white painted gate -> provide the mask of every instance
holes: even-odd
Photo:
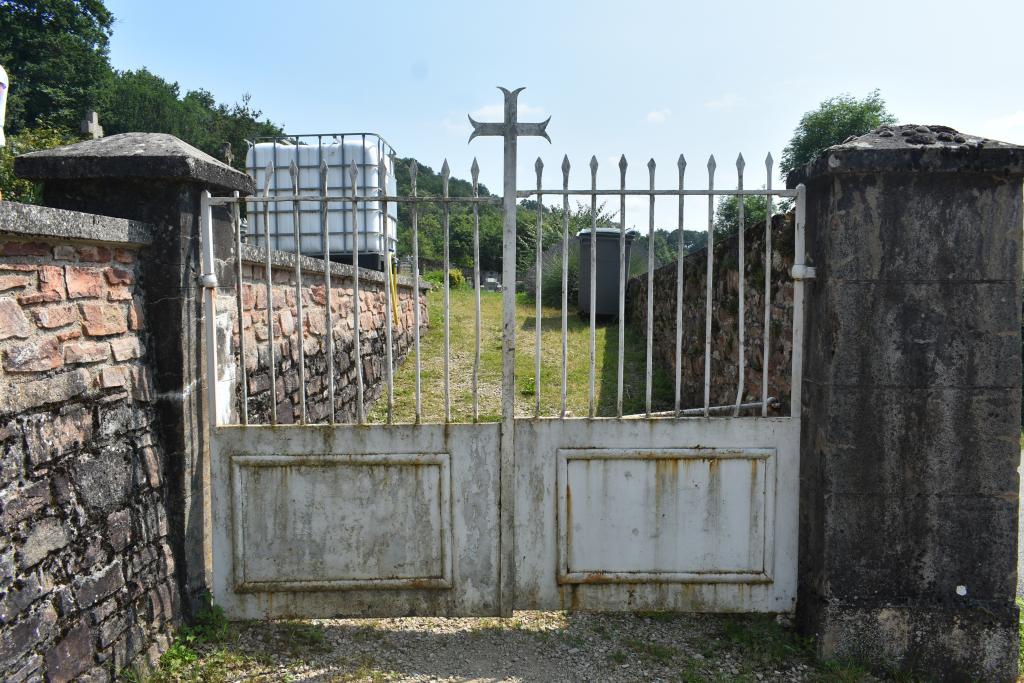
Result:
[[[360,410],[355,424],[306,424],[306,387],[302,388],[302,425],[276,425],[276,406],[269,424],[249,424],[246,366],[245,334],[232,343],[232,319],[243,320],[240,293],[236,318],[217,302],[216,271],[234,267],[241,281],[241,237],[236,207],[247,202],[252,217],[278,197],[207,197],[204,215],[206,308],[214,599],[233,618],[430,614],[439,615],[508,615],[515,609],[652,610],[788,613],[796,605],[797,509],[804,280],[814,275],[803,263],[803,190],[772,190],[769,156],[766,190],[743,190],[741,156],[737,190],[714,190],[712,156],[707,189],[683,189],[684,162],[680,156],[679,190],[655,190],[653,160],[649,190],[626,190],[624,158],[620,190],[597,190],[595,159],[590,190],[569,190],[566,160],[561,190],[542,190],[539,159],[537,190],[516,192],[516,136],[546,135],[545,124],[523,124],[516,117],[516,92],[505,91],[505,122],[474,124],[474,135],[500,135],[505,142],[503,281],[515,282],[517,197],[576,196],[612,195],[622,199],[620,251],[618,417],[595,417],[595,251],[591,248],[590,417],[576,418],[565,415],[566,256],[563,260],[563,339],[562,414],[541,417],[539,397],[533,417],[514,415],[515,288],[504,288],[502,415],[501,423],[392,424],[391,305],[387,305],[387,425],[367,425]],[[708,198],[710,225],[715,195],[754,195],[796,198],[791,397],[790,416],[769,416],[768,367],[769,305],[765,309],[762,401],[743,404],[744,342],[741,322],[737,402],[727,406],[710,406],[711,296],[706,296],[704,407],[683,409],[677,375],[675,410],[651,412],[652,296],[648,296],[646,414],[622,415],[625,196],[650,196],[652,232],[654,196],[675,196],[681,205],[687,195]],[[387,196],[384,187],[357,190],[353,171],[352,196],[332,195],[326,182],[320,196],[288,195],[287,200],[320,202],[324,226],[329,202],[347,202],[354,213],[361,203],[411,202],[415,251],[418,247],[416,220],[418,201],[482,203],[490,198],[448,198],[446,162],[444,196],[427,198],[413,196]],[[233,254],[215,253],[211,210],[219,204],[235,208]],[[683,352],[682,303],[677,308],[677,368]],[[335,405],[334,352],[330,346],[330,405]],[[708,295],[713,281],[713,234],[709,234]],[[267,259],[269,321],[274,318],[269,253]],[[449,353],[447,291],[445,287],[445,356]],[[359,315],[355,315],[355,358],[360,358]],[[447,361],[445,365],[445,414],[450,416]],[[417,372],[416,415],[420,416],[419,363]],[[770,267],[765,280],[765,299],[771,297]],[[744,259],[742,226],[739,239],[740,273]],[[330,311],[330,267],[324,282]],[[297,282],[302,283],[301,259],[295,259]],[[362,365],[357,363],[358,390],[362,396]],[[242,410],[232,403],[239,383]],[[414,348],[419,349],[418,306]],[[742,278],[739,321],[744,320]],[[268,349],[275,344],[271,323]],[[541,387],[539,362],[534,382]]]

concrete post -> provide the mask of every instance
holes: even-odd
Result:
[[[139,283],[145,293],[145,319],[157,322],[148,340],[156,368],[154,379],[160,435],[166,454],[170,524],[182,597],[193,606],[209,584],[209,535],[207,446],[203,429],[201,293],[197,278],[200,272],[199,214],[201,193],[226,194],[236,190],[249,195],[255,190],[252,179],[169,134],[125,133],[20,156],[14,162],[18,176],[44,182],[44,203],[49,206],[144,221],[155,226],[152,245],[140,255]],[[219,254],[231,252],[231,228],[225,223],[217,233]]]
[[[819,276],[809,293],[802,435],[799,624],[815,637],[822,658],[859,660],[878,670],[895,668],[925,672],[930,680],[1014,680],[1017,672],[1018,618],[1015,602],[1021,366],[1020,325],[1023,148],[964,135],[945,127],[888,126],[834,147],[788,180],[807,183],[808,255]]]

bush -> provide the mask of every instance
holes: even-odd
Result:
[[[42,125],[35,128],[24,130],[7,138],[7,145],[0,148],[0,190],[3,200],[8,201],[35,204],[41,201],[40,185],[31,181],[18,178],[13,171],[15,155],[56,147],[78,141],[80,137],[63,128]]]
[[[449,269],[449,288],[456,288],[462,287],[466,284],[466,280],[461,270],[456,268]],[[439,286],[443,286],[444,280],[444,273],[443,269],[429,270],[422,276],[425,280]]]
[[[542,257],[541,298],[543,305],[560,309],[562,298],[562,244],[558,243],[545,251]],[[579,244],[574,238],[569,244],[568,259],[568,305],[571,311],[578,296],[579,262]],[[535,268],[531,268],[522,277],[526,301],[534,302],[535,288]]]

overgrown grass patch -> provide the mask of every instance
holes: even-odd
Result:
[[[450,289],[450,357],[449,366],[451,412],[453,422],[472,422],[472,384],[475,336],[475,301],[473,288]],[[479,374],[479,419],[483,422],[499,421],[501,410],[502,340],[502,292],[481,292],[481,356]],[[429,328],[421,333],[421,385],[424,422],[444,422],[444,327],[443,292],[435,290],[428,294]],[[589,415],[589,321],[570,309],[567,321],[567,410],[575,417]],[[562,363],[561,310],[543,306],[541,317],[541,370],[540,393],[542,417],[560,415]],[[535,306],[519,296],[516,311],[516,415],[533,416],[537,389],[535,379]],[[604,323],[596,326],[595,384],[596,414],[603,417],[616,415],[618,325]],[[625,331],[623,405],[625,414],[643,412],[645,405],[645,341],[627,326]],[[395,375],[395,422],[413,422],[415,418],[415,354],[411,352]],[[654,410],[670,409],[674,389],[666,375],[655,368],[652,387],[652,402]],[[386,417],[386,402],[383,398],[376,403],[369,416],[370,422],[383,422]]]

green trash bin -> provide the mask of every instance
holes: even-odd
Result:
[[[597,316],[614,318],[618,316],[619,286],[619,250],[620,230],[616,228],[596,228],[597,263],[596,272],[596,293],[595,312]],[[579,244],[579,257],[578,308],[581,314],[590,316],[590,285],[591,281],[590,268],[591,228],[579,231],[576,237]],[[625,260],[628,279],[628,268],[630,257],[631,244],[637,233],[633,231],[627,231],[625,237]]]

